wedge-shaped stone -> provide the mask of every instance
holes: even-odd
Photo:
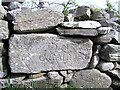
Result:
[[[9,43],[10,43],[9,54],[10,59],[9,62],[11,68],[11,72],[16,73],[37,73],[41,71],[56,70],[76,69],[82,69],[87,67],[89,62],[92,54],[92,47],[93,43],[88,39],[83,39],[77,38],[79,39],[61,37],[56,35],[50,34],[29,34],[25,35],[13,35],[10,40]]]
[[[57,32],[61,35],[75,35],[88,36],[97,36],[98,34],[97,30],[95,29],[71,29],[61,28],[57,28]]]
[[[77,22],[64,22],[60,24],[65,27],[78,28],[96,28],[101,27],[101,24],[99,22],[95,21],[81,21]]]

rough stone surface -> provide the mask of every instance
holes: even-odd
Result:
[[[47,76],[51,79],[54,79],[52,80],[57,79],[62,82],[61,83],[62,85],[63,81],[63,77],[58,74],[60,73],[53,71],[49,72],[48,72]]]
[[[99,56],[103,59],[107,61],[116,61],[120,62],[120,45],[108,44],[106,45],[105,45],[101,48],[100,55]]]
[[[11,68],[11,72],[18,73],[37,73],[41,71],[57,70],[76,69],[82,69],[86,68],[90,60],[92,53],[92,47],[93,43],[88,39],[83,38],[85,39],[79,38],[77,39],[73,38],[61,37],[56,35],[50,34],[30,34],[24,35],[24,34],[22,35],[14,35],[10,38],[9,43],[10,43],[9,47],[9,63]]]
[[[10,2],[8,6],[8,10],[12,10],[16,9],[21,8],[21,3],[14,1],[15,2]]]
[[[40,73],[42,72],[36,74],[35,72],[35,74],[31,74],[29,75],[29,79],[34,79],[39,78],[45,75],[47,73]]]
[[[120,25],[112,20],[111,19],[107,20],[106,19],[104,20],[100,20],[99,23],[104,27],[112,27],[112,28],[117,30],[118,28],[119,26],[120,28]]]
[[[3,53],[3,46],[4,44],[0,42],[0,57],[2,57]]]
[[[0,78],[4,78],[7,74],[6,59],[3,55],[3,57],[0,57]]]
[[[93,39],[93,42],[99,44],[104,44],[108,43],[112,41],[112,39],[116,39],[114,40],[119,41],[118,34],[116,30],[111,30],[108,34],[104,35],[97,36],[97,37]]]
[[[99,56],[97,55],[93,55],[95,56],[92,56],[89,68],[93,69],[94,68],[96,67],[99,61]]]
[[[87,6],[81,6],[75,9],[69,10],[69,14],[70,13],[74,14],[74,17],[78,18],[80,20],[88,20],[90,18],[91,14],[91,9]]]
[[[97,36],[98,34],[97,30],[95,29],[71,29],[61,28],[57,28],[57,32],[61,35],[75,35],[88,36]]]
[[[106,34],[110,32],[111,29],[112,31],[112,28],[110,27],[101,27],[97,29],[98,34],[102,35],[100,34]]]
[[[91,18],[94,20],[98,20],[109,19],[110,17],[110,16],[106,11],[102,10],[98,11],[93,13],[95,14],[92,14]]]
[[[91,70],[83,70],[75,73],[72,79],[70,84],[74,87],[79,88],[109,88],[111,84],[111,78],[105,74],[100,72],[101,71],[95,70],[97,69],[93,69]]]
[[[96,21],[92,21],[88,20],[89,21],[85,21],[73,22],[64,22],[60,24],[65,27],[78,28],[88,28],[86,29],[90,28],[88,29],[92,28],[93,29],[94,28],[95,29],[102,26],[101,25],[100,23]]]
[[[8,39],[9,31],[8,26],[8,22],[6,21],[0,20],[0,40],[4,39]]]
[[[44,8],[40,8],[42,9],[39,9],[35,11],[33,11],[30,9],[19,10],[9,11],[9,19],[11,15],[12,20],[14,20],[13,22],[14,26],[14,30],[22,33],[23,32],[38,32],[45,31],[47,28],[47,30],[56,26],[60,23],[64,21],[64,16],[63,14],[56,11],[54,11],[50,9]]]
[[[111,62],[100,61],[98,65],[97,66],[100,71],[109,71],[114,69],[114,64]]]
[[[60,71],[60,72],[64,78],[64,82],[68,82],[71,81],[72,78],[74,73],[72,73],[74,72],[69,70],[67,71]]]
[[[37,88],[56,88],[61,86],[61,80],[57,79],[49,79],[45,77],[39,77],[41,78],[31,79],[30,79],[22,81],[22,84],[26,86],[32,87],[31,84],[33,81],[34,83],[34,87]]]
[[[4,19],[4,18],[7,13],[7,11],[2,7],[4,6],[0,5],[0,20],[3,19]]]

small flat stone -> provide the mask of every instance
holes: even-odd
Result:
[[[114,69],[114,64],[111,62],[100,61],[97,66],[100,71],[109,71]]]
[[[97,29],[98,34],[103,35],[109,33],[112,28],[110,27],[101,27]]]
[[[97,30],[95,29],[71,29],[61,28],[57,28],[57,32],[61,35],[75,35],[88,36],[97,36],[98,34]]]
[[[88,28],[88,29],[92,28],[93,29],[94,28],[95,29],[102,26],[101,25],[99,22],[95,21],[80,21],[78,22],[64,22],[60,24],[65,27],[76,28]]]

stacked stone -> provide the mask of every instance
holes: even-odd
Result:
[[[70,12],[66,18],[66,22],[64,19],[64,14],[54,11],[49,8],[43,7],[45,8],[37,8],[21,7],[24,3],[22,4],[13,2],[8,5],[8,12],[7,16],[9,23],[12,22],[14,32],[11,32],[9,40],[9,47],[8,53],[9,57],[7,61],[10,67],[9,81],[7,78],[3,79],[0,79],[1,88],[6,88],[6,84],[8,83],[15,85],[16,87],[21,85],[27,88],[53,88],[57,87],[64,88],[70,87],[77,88],[102,88],[115,89],[119,87],[120,83],[119,78],[120,80],[119,69],[120,71],[119,56],[119,42],[120,44],[119,37],[119,19],[110,18],[109,14],[104,11],[97,12],[93,12],[92,9],[86,6],[81,6],[74,10],[70,10]],[[1,19],[3,26],[3,30],[8,32],[8,28],[6,29],[5,25]],[[8,39],[8,37],[2,33],[3,37],[1,40]],[[34,81],[34,87],[31,86]],[[2,42],[1,47],[2,47]]]
[[[8,39],[9,31],[8,27],[8,23],[9,22],[5,21],[5,19],[7,12],[3,7],[4,6],[0,5],[1,10],[0,11],[0,78],[4,78],[7,74],[7,65],[6,67],[7,63],[6,65],[7,59],[6,61],[7,56],[6,49],[7,47],[4,46],[8,43],[4,42],[4,41]]]

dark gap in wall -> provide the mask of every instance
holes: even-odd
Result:
[[[2,42],[4,43],[5,55],[5,62],[4,60],[3,64],[5,68],[6,70],[7,68],[7,76],[6,77],[11,73],[11,69],[9,65],[9,40],[3,40]]]

